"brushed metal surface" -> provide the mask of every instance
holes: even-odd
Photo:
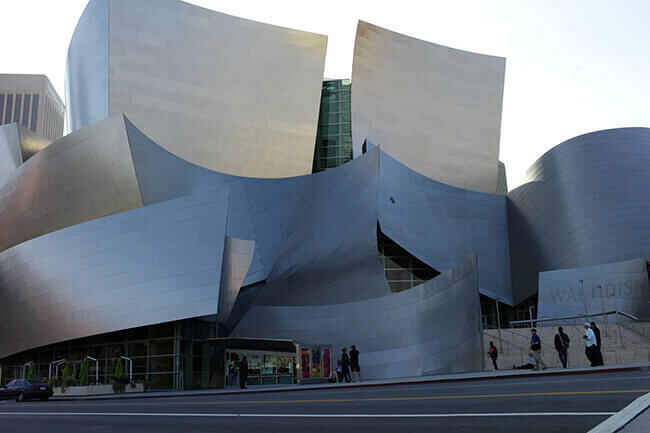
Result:
[[[481,366],[480,320],[476,255],[471,255],[463,260],[450,270],[414,288],[397,293],[388,293],[382,297],[329,305],[307,306],[294,306],[290,295],[282,298],[287,305],[262,305],[259,301],[266,288],[260,294],[249,311],[238,324],[231,336],[240,337],[291,339],[307,344],[332,344],[334,358],[340,355],[341,347],[355,345],[361,353],[360,362],[364,377],[368,379],[479,371]],[[331,278],[339,281],[342,286],[347,286],[344,274],[332,273]]]
[[[539,272],[596,265],[629,260],[650,255],[650,132],[650,128],[622,128],[594,132],[570,139],[548,151],[528,170],[526,183],[508,193],[508,210],[513,287],[516,303],[537,292]]]
[[[142,206],[139,190],[127,139],[123,116],[115,116],[75,132],[49,145],[14,170],[0,189],[0,251],[25,241],[56,230],[97,218]]]
[[[68,116],[73,130],[108,116],[124,113],[146,134],[163,147],[186,160],[220,172],[255,177],[284,177],[311,173],[327,40],[325,36],[260,23],[223,14],[175,0],[100,0],[89,3],[75,31],[68,55]]]
[[[540,272],[539,279],[538,318],[548,318],[573,316],[581,314],[594,314],[606,311],[620,311],[642,318],[650,317],[650,287],[648,279],[648,264],[645,257],[638,259],[579,268]],[[592,318],[600,323],[603,318]],[[614,320],[610,315],[610,323]]]
[[[432,179],[461,188],[491,193],[496,192],[498,177],[498,161],[505,64],[505,59],[450,48],[409,37],[359,20],[355,43],[352,76],[352,94],[351,107],[353,143],[355,157],[361,154],[363,142],[367,139],[382,146],[384,151],[412,169]]]
[[[439,271],[444,271],[452,267],[466,256],[476,252],[478,260],[480,293],[509,304],[513,303],[510,268],[510,251],[508,241],[507,206],[505,195],[487,194],[454,187],[429,179],[415,172],[382,151],[380,169],[379,220],[383,232],[416,257]]]
[[[0,319],[0,358],[32,348],[67,340],[157,323],[216,314],[219,296],[219,286],[227,212],[227,190],[205,194],[197,194],[95,220],[54,232],[26,242],[0,253]]]

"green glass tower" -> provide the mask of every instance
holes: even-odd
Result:
[[[350,100],[350,79],[338,79],[336,80],[327,80],[323,82],[321,101],[314,157],[313,172],[317,172],[342,165],[352,159],[352,146]]]

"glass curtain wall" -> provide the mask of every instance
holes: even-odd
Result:
[[[322,91],[313,168],[313,172],[317,172],[340,166],[352,159],[352,148],[350,98],[350,80],[346,79],[324,81]]]
[[[48,380],[49,366],[52,361],[63,359],[71,363],[74,378],[78,378],[83,359],[89,356],[98,359],[99,383],[111,384],[118,360],[122,355],[132,359],[133,381],[145,383],[153,389],[197,389],[218,386],[214,382],[214,368],[210,365],[214,350],[205,340],[216,336],[216,324],[195,320],[185,320],[138,328],[94,336],[49,346],[25,352],[0,360],[2,368],[2,384],[6,384],[10,380],[21,377],[23,365],[28,362],[34,363],[36,377]],[[95,378],[96,365],[94,361],[89,361],[89,377],[92,383]],[[63,363],[58,370],[58,378],[63,375]],[[125,374],[129,374],[128,363],[125,363]]]

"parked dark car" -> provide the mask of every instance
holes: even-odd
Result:
[[[53,394],[52,387],[39,379],[17,379],[10,382],[4,387],[0,387],[0,400],[4,400],[15,399],[17,403],[30,399],[39,399],[44,401],[49,399]]]

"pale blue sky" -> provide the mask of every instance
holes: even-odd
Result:
[[[506,164],[510,188],[520,184],[527,168],[548,149],[573,136],[600,129],[628,126],[650,126],[650,0],[559,0],[531,1],[524,0],[390,1],[325,0],[321,1],[193,0],[192,3],[222,12],[260,21],[329,35],[325,77],[350,77],[357,19],[361,19],[412,36],[456,48],[506,57],[506,72],[500,157]],[[15,73],[42,73],[47,74],[62,97],[66,50],[76,23],[87,0],[0,0],[1,17],[0,38],[3,42],[0,72]]]

